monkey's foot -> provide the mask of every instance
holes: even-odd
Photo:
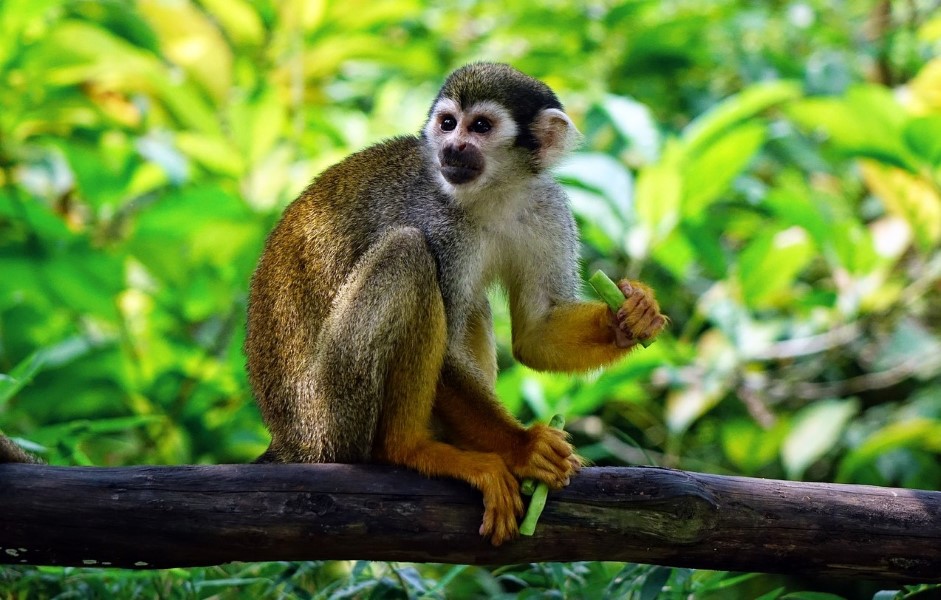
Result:
[[[519,490],[519,483],[496,455],[492,455],[497,464],[473,478],[470,483],[482,491],[485,509],[483,520],[478,533],[488,538],[495,547],[518,536],[518,518],[523,515],[524,509]]]
[[[516,476],[522,479],[529,478],[544,482],[554,489],[558,489],[568,485],[570,478],[582,466],[582,459],[576,455],[567,440],[567,435],[564,431],[541,424],[535,424],[525,432],[526,442],[514,452],[507,462],[509,468]]]
[[[620,347],[628,347],[642,340],[653,340],[663,329],[667,323],[667,317],[661,314],[659,305],[655,298],[652,290],[646,285],[642,283],[625,279],[618,282],[618,286],[626,298],[615,316],[614,328],[615,332],[615,343]]]

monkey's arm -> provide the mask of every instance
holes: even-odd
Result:
[[[569,211],[563,193],[548,193],[545,203],[537,205],[538,217],[531,221],[532,258],[517,262],[511,275],[506,280],[511,312],[514,356],[521,362],[537,370],[577,372],[597,368],[615,361],[635,346],[638,340],[652,339],[662,330],[666,323],[652,290],[643,283],[623,280],[618,284],[625,297],[620,309],[613,313],[604,302],[588,302],[579,300],[578,295],[581,283],[578,277],[578,242],[577,229]]]
[[[611,363],[629,351],[641,340],[656,337],[667,321],[660,311],[652,290],[643,283],[623,280],[618,284],[626,298],[615,314],[602,302],[557,301],[542,299],[542,308],[537,300],[533,306],[521,305],[523,298],[511,303],[513,310],[513,348],[515,357],[526,365],[538,370],[561,371],[585,371]],[[540,292],[530,291],[531,296]]]
[[[589,370],[612,362],[625,354],[632,346],[620,347],[616,344],[614,316],[604,304],[592,302],[566,302],[552,306],[540,314],[533,314],[523,308],[513,312],[513,352],[517,360],[530,367],[539,370],[576,372]]]

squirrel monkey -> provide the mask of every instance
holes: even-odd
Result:
[[[604,303],[579,301],[577,230],[564,193],[548,171],[577,141],[577,131],[550,87],[504,64],[476,63],[460,68],[448,77],[434,101],[421,135],[398,137],[363,150],[325,171],[290,205],[268,239],[251,283],[246,350],[250,382],[273,441],[258,462],[377,462],[405,466],[430,476],[461,478],[482,492],[485,510],[480,532],[496,546],[516,536],[523,508],[517,478],[535,478],[559,489],[581,465],[562,432],[540,425],[525,428],[503,407],[493,391],[497,370],[487,287],[498,282],[508,290],[514,356],[534,369],[576,372],[598,367],[622,357],[639,340],[655,337],[666,324],[650,289],[637,282],[620,282],[626,297],[620,310],[613,314]]]

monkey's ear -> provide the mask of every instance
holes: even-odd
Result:
[[[580,139],[580,134],[566,113],[561,110],[553,108],[548,108],[539,113],[533,123],[532,131],[539,143],[537,154],[537,162],[541,168],[551,168],[567,153],[577,145]]]

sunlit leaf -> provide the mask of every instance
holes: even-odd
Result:
[[[71,85],[90,80],[100,81],[109,85],[126,89],[146,88],[148,80],[156,76],[162,69],[157,59],[108,31],[92,23],[74,20],[63,20],[55,25],[41,43],[28,53],[24,67],[35,76],[41,73],[48,83],[56,85]]]
[[[924,250],[932,248],[941,241],[941,194],[932,184],[919,176],[898,168],[881,164],[875,161],[861,161],[861,170],[864,180],[871,190],[884,204],[888,212],[904,219],[913,230],[919,247]]]
[[[908,101],[913,111],[917,114],[941,111],[941,57],[936,57],[925,64],[913,80],[908,83],[907,87],[911,94]]]
[[[241,175],[245,167],[244,157],[234,148],[232,143],[220,136],[183,131],[176,134],[175,143],[182,152],[208,170],[225,175],[236,177]]]
[[[880,263],[872,233],[862,224],[856,215],[841,206],[840,199],[823,195],[802,182],[792,181],[788,182],[769,192],[763,203],[773,211],[777,221],[783,225],[795,225],[801,227],[812,237],[815,244],[827,259],[835,260],[853,274],[868,274]],[[840,227],[832,226],[839,221]]]
[[[218,101],[223,99],[231,87],[233,58],[231,50],[220,33],[207,16],[188,0],[179,0],[175,2],[166,2],[158,0],[139,0],[136,7],[146,17],[160,39],[161,47],[166,56],[188,71],[191,77],[198,82],[206,92]]]
[[[565,161],[557,170],[556,176],[566,185],[572,208],[576,215],[587,223],[602,230],[610,247],[619,247],[622,243],[628,222],[631,217],[633,186],[632,174],[620,163],[608,155],[597,153],[578,153]]]
[[[676,278],[681,280],[687,278],[690,274],[690,270],[695,266],[697,258],[697,250],[684,230],[675,229],[664,239],[659,241],[653,249],[651,256],[660,266],[673,274]],[[631,256],[640,259],[646,258],[646,249],[639,243],[629,247]],[[644,231],[631,231],[630,239],[636,239],[645,242],[647,241],[639,235]]]
[[[326,0],[285,0],[277,4],[277,8],[279,15],[279,20],[283,23],[285,27],[296,27],[304,31],[309,31],[319,26],[322,22],[327,8],[327,4]]]
[[[230,105],[230,125],[233,136],[242,154],[250,165],[256,163],[270,151],[276,140],[283,135],[283,129],[286,119],[286,109],[277,90],[271,87],[266,87],[253,94],[239,99]]]
[[[602,104],[603,109],[608,113],[612,123],[619,133],[629,142],[631,150],[636,152],[647,162],[655,161],[659,154],[661,142],[661,135],[649,107],[630,98],[615,96],[607,96]]]
[[[220,25],[228,37],[237,45],[252,46],[260,45],[264,41],[265,29],[257,11],[251,3],[245,0],[199,0],[200,4],[206,8]],[[307,4],[316,4],[316,2],[308,2]]]
[[[564,181],[571,180],[581,185],[600,192],[608,201],[622,220],[630,214],[633,191],[633,184],[631,172],[621,163],[607,154],[582,152],[574,155],[563,162],[556,171],[557,175]]]
[[[800,480],[808,468],[838,444],[846,424],[859,410],[859,403],[855,399],[847,400],[834,400],[817,401],[807,406],[795,415],[792,429],[785,439],[781,453],[782,462],[789,479]]]

